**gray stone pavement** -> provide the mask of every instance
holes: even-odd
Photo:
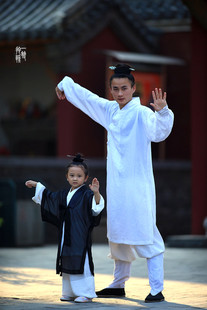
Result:
[[[127,309],[131,310],[136,309],[182,309],[186,310],[191,309],[207,309],[207,249],[197,249],[167,248],[165,254],[165,287],[163,294],[165,295],[166,301],[159,303],[152,303],[148,304],[144,303],[144,299],[149,292],[149,288],[146,263],[145,259],[137,258],[132,265],[131,276],[130,280],[126,283],[126,298],[100,298],[94,299],[92,303],[81,304],[77,304],[73,302],[62,302],[59,300],[61,293],[61,277],[55,273],[56,246],[42,246],[44,247],[26,248],[0,248],[0,310],[18,310],[29,309],[33,310],[50,309],[96,309],[119,309],[123,310]],[[106,257],[109,251],[107,245],[94,244],[93,249],[93,254],[95,266],[95,281],[97,290],[104,288],[112,279],[113,261]]]

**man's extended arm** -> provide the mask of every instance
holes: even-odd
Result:
[[[72,79],[68,77],[64,77],[64,79],[57,85],[56,90],[57,95],[60,100],[66,99],[76,107],[78,108],[86,114],[95,121],[100,124],[104,127],[107,128],[108,111],[111,105],[110,101],[106,100],[107,99],[102,98],[76,83]]]

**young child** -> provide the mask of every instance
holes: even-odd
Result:
[[[92,181],[89,190],[85,184],[88,178],[88,168],[80,154],[77,154],[72,161],[67,167],[67,172],[66,176],[67,180],[72,187],[68,190],[61,190],[56,192],[52,192],[47,189],[41,183],[30,180],[24,184],[29,188],[36,187],[35,196],[31,199],[38,204],[41,204],[41,212],[42,220],[50,223],[56,226],[59,231],[59,240],[56,267],[56,273],[62,275],[62,294],[61,301],[74,301],[79,303],[90,302],[96,297],[94,279],[94,269],[91,248],[92,243],[91,238],[91,234],[93,227],[98,225],[100,221],[100,213],[104,207],[104,200],[99,191],[99,182],[95,177]]]

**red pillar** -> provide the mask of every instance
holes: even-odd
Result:
[[[192,131],[191,136],[192,154],[192,234],[204,234],[203,221],[207,214],[207,31],[193,18],[192,25],[192,56],[191,79],[191,117]]]

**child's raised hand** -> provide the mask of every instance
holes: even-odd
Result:
[[[92,184],[89,185],[90,189],[94,192],[94,194],[98,192],[99,192],[99,182],[97,178],[95,178],[92,180]]]
[[[36,182],[32,180],[29,180],[25,182],[25,185],[29,188],[36,187],[37,186],[37,182]]]

